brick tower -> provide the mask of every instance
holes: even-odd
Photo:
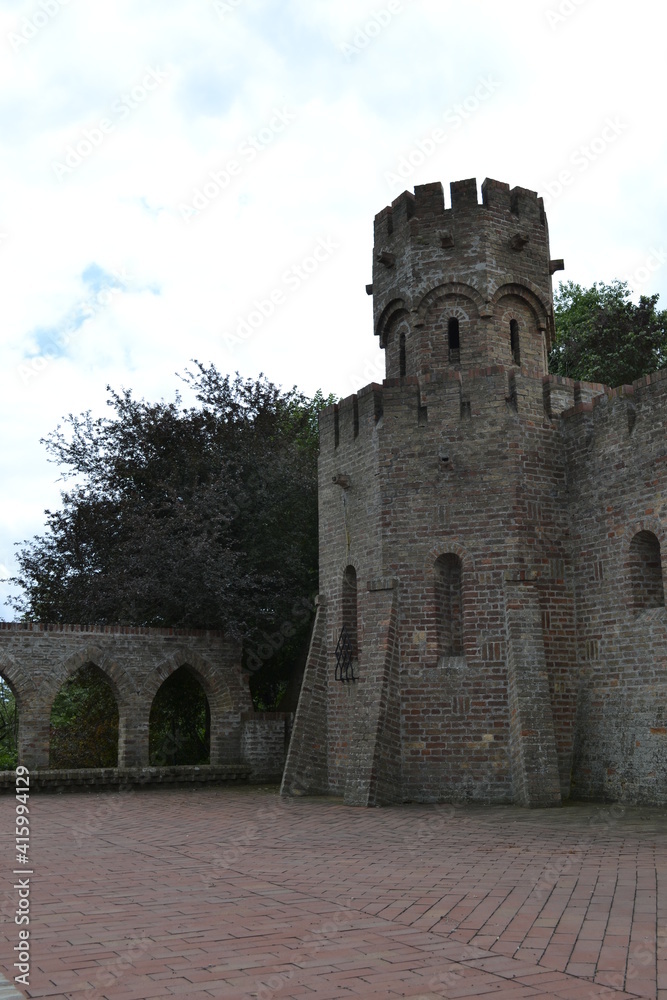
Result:
[[[581,687],[581,648],[588,649],[587,624],[575,620],[577,579],[585,592],[590,568],[572,542],[580,511],[572,510],[570,473],[591,441],[591,431],[576,422],[582,410],[590,417],[593,396],[609,401],[609,389],[547,376],[547,357],[553,330],[552,275],[563,263],[551,260],[543,202],[531,191],[486,179],[479,204],[475,179],[451,184],[451,207],[446,208],[441,184],[427,184],[403,194],[376,217],[373,278],[374,327],[386,356],[386,378],[322,413],[320,424],[320,598],[314,633],[283,782],[283,794],[326,793],[342,795],[349,804],[373,805],[406,800],[510,802],[533,806],[557,806],[569,794],[576,747],[577,697]]]

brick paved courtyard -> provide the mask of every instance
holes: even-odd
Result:
[[[371,811],[349,809],[336,800],[300,799],[282,803],[274,789],[229,788],[32,796],[31,984],[25,997],[146,1000],[159,997],[279,1000],[283,998],[414,998],[496,997],[504,1000],[530,998],[656,997],[667,1000],[667,813],[659,810],[569,806],[560,810],[531,812],[515,808],[397,807]],[[0,799],[3,870],[2,904],[4,945],[0,970],[11,981],[12,948],[16,944],[12,797]]]

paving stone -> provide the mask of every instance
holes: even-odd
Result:
[[[233,1000],[329,1000],[492,996],[504,1000],[667,999],[667,901],[662,894],[667,868],[667,818],[657,810],[628,810],[600,840],[590,830],[598,808],[585,805],[547,812],[474,807],[460,810],[461,822],[448,824],[416,854],[405,851],[411,828],[438,812],[424,805],[356,811],[335,800],[303,799],[284,807],[273,789],[212,788],[190,791],[147,791],[123,798],[101,829],[91,833],[79,851],[73,851],[68,831],[86,802],[82,795],[36,796],[31,806],[34,901],[31,913],[32,984],[18,996],[56,1000],[93,996],[98,1000],[150,1000],[161,997]],[[251,824],[258,826],[258,836],[220,876],[215,894],[201,876],[223,843]],[[534,892],[557,851],[576,851],[556,907],[552,892],[538,897]],[[9,857],[12,799],[0,799],[0,843]],[[5,949],[0,968],[10,983],[12,973]],[[439,918],[458,907],[460,920]],[[599,914],[616,914],[606,924]]]

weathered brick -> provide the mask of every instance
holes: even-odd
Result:
[[[386,379],[322,414],[320,425],[320,611],[283,789],[344,794],[348,802],[474,800],[551,806],[574,791],[575,795],[667,802],[667,756],[663,751],[667,704],[667,629],[660,549],[664,562],[667,384],[661,373],[617,389],[547,375],[546,360],[554,329],[548,230],[541,199],[529,191],[487,180],[479,205],[474,180],[452,184],[452,208],[445,208],[441,185],[426,185],[402,196],[376,217],[373,282],[375,331],[386,354]],[[334,681],[334,650],[346,615],[343,583],[352,566],[357,582],[358,679],[348,686]],[[377,581],[386,581],[386,595],[378,600]]]

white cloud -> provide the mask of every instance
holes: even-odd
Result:
[[[553,255],[566,258],[566,277],[585,283],[637,275],[637,291],[667,294],[667,269],[661,258],[665,220],[662,40],[659,8],[605,0],[515,0],[508,6],[485,0],[455,7],[434,0],[347,0],[240,0],[225,13],[212,1],[141,0],[95,5],[69,0],[18,48],[9,37],[35,22],[41,2],[0,2],[0,138],[4,183],[0,195],[0,263],[3,273],[0,429],[2,433],[0,559],[11,568],[13,541],[42,530],[42,508],[57,503],[56,468],[47,464],[40,441],[67,411],[105,410],[105,384],[131,387],[148,398],[171,397],[179,385],[175,375],[194,357],[252,376],[261,370],[278,383],[347,394],[379,366],[365,284],[371,279],[372,217],[396,196],[385,175],[488,77],[500,82],[496,92],[448,134],[447,142],[407,177],[405,185],[489,176],[547,193],[566,169],[573,177],[549,208]],[[325,237],[341,245],[248,339],[230,349],[224,337]],[[129,275],[126,286],[78,325],[71,320],[90,292],[83,277],[92,266]],[[70,324],[67,347],[26,381],[20,371],[45,331],[62,330]],[[232,160],[241,167],[188,225],[179,209]],[[114,126],[59,180],[52,165],[101,127],[102,118]],[[295,117],[251,158],[241,152],[250,137],[270,128],[278,109]],[[597,140],[611,117],[628,126],[583,168],[580,151]],[[167,75],[142,95],[149,71]]]

